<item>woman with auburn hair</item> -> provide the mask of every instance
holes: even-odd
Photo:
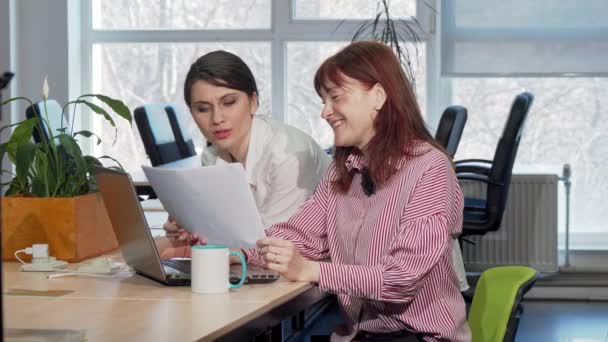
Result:
[[[331,341],[469,341],[471,337],[466,320],[465,307],[452,261],[453,240],[462,230],[463,197],[450,160],[425,127],[413,90],[392,50],[383,44],[374,42],[357,42],[349,45],[322,63],[315,76],[315,87],[323,102],[322,116],[331,126],[335,134],[335,159],[313,195],[289,221],[275,225],[266,230],[267,237],[257,242],[257,249],[244,250],[249,262],[278,272],[288,280],[316,282],[321,290],[337,294],[346,322],[333,331]]]

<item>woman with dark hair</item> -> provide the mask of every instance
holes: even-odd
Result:
[[[323,102],[322,116],[333,128],[335,135],[335,160],[313,195],[289,221],[274,225],[266,231],[267,237],[259,241],[257,249],[244,250],[249,263],[273,270],[290,280],[315,282],[321,290],[337,294],[342,311],[346,314],[347,323],[332,334],[332,341],[375,341],[468,341],[471,337],[466,320],[465,307],[452,261],[453,242],[462,229],[463,197],[450,160],[426,129],[413,91],[390,47],[374,42],[358,42],[349,45],[325,61],[315,75],[315,87]]]
[[[263,223],[265,227],[287,220],[312,193],[325,173],[331,159],[320,146],[309,136],[296,128],[255,115],[258,108],[258,89],[252,72],[242,59],[231,53],[224,51],[214,51],[200,57],[191,67],[186,77],[184,88],[184,97],[194,120],[209,143],[202,155],[202,166],[237,162],[243,165]],[[188,253],[190,244],[200,243],[199,237],[186,231],[170,218],[164,226],[167,236],[174,246],[183,246],[181,250],[165,250],[163,257],[181,256]]]

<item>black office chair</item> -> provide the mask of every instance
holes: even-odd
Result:
[[[181,159],[196,155],[192,137],[188,133],[188,132],[184,126],[185,117],[185,113],[174,106],[170,104],[165,106],[165,110],[169,118],[176,142],[180,151],[182,157]]]
[[[150,160],[152,166],[156,166],[161,165],[192,156],[196,154],[193,145],[192,140],[185,141],[178,117],[181,114],[172,106],[167,106],[160,104],[151,104],[136,108],[134,112],[134,117],[146,152]],[[170,108],[167,111],[166,107]]]
[[[184,132],[182,113],[172,105],[156,104],[149,104],[135,109],[134,116],[145,150],[150,160],[152,166],[158,166],[196,155],[192,139]],[[136,190],[139,196],[144,195],[151,199],[158,198],[150,186],[137,186]]]
[[[439,122],[437,130],[435,134],[435,139],[440,145],[444,147],[447,153],[453,158],[456,152],[465,126],[467,119],[467,108],[460,106],[454,105],[446,108],[443,113]]]
[[[482,235],[499,229],[507,200],[513,167],[521,137],[524,129],[526,119],[534,98],[532,94],[525,92],[516,96],[512,106],[501,136],[496,148],[493,160],[470,159],[455,162],[458,180],[470,180],[485,183],[487,187],[486,197],[482,199],[478,198],[465,198],[463,232],[461,236],[476,235]]]
[[[57,130],[61,128],[68,128],[67,114],[62,116],[62,108],[56,100],[48,99],[46,101],[46,109],[43,101],[38,102],[26,108],[26,116],[28,119],[36,117],[40,119],[38,127],[34,127],[33,134],[34,141],[39,144],[42,143],[49,143],[49,138],[48,129],[46,120],[48,119],[48,124],[53,135],[58,135],[59,133]]]

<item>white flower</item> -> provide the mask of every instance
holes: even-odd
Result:
[[[48,82],[46,74],[43,82],[42,93],[43,97],[45,100],[48,99],[49,95],[49,87]]]

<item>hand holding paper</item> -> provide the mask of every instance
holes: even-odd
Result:
[[[193,168],[155,168],[142,166],[146,176],[163,205],[170,215],[185,229],[194,234],[207,238],[209,244],[219,244],[231,247],[255,247],[256,240],[265,237],[264,229],[242,165],[237,163]]]

